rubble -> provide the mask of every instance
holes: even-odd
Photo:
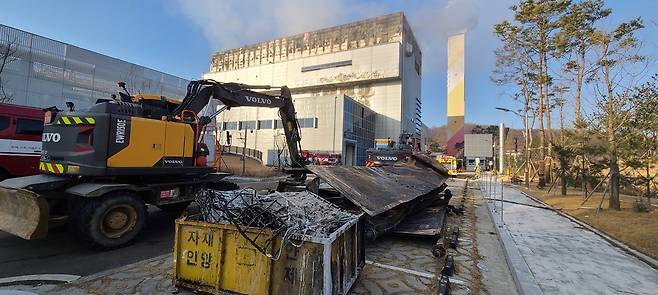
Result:
[[[278,259],[281,250],[287,242],[300,247],[291,240],[300,240],[304,238],[313,238],[320,239],[329,238],[331,234],[351,220],[357,219],[358,216],[341,209],[309,191],[293,192],[274,192],[270,194],[260,194],[250,187],[238,190],[224,191],[206,189],[197,194],[196,201],[199,205],[201,213],[199,217],[201,221],[212,223],[232,224],[236,226],[238,231],[255,247],[261,252],[274,260]],[[283,239],[276,252],[272,253],[268,251],[279,236]],[[256,228],[260,230],[255,236],[246,234],[246,228]],[[263,239],[265,230],[273,234]]]

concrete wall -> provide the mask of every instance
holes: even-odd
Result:
[[[464,156],[468,158],[474,158],[478,157],[483,158],[488,157],[492,157],[493,135],[491,134],[465,134],[464,137]]]

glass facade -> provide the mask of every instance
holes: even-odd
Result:
[[[110,57],[91,51],[6,26],[0,24],[0,64],[4,65],[0,73],[0,102],[39,107],[56,106],[63,110],[67,101],[74,102],[79,110],[89,107],[98,99],[106,99],[118,92],[117,81],[126,81],[126,86],[131,93],[145,93],[159,95],[182,100],[186,92],[188,81],[184,79]]]
[[[361,166],[364,165],[367,158],[366,150],[373,146],[375,135],[375,127],[376,113],[346,96],[345,95],[344,106],[344,123],[343,128],[344,136],[344,140],[354,142],[355,146],[355,165]]]

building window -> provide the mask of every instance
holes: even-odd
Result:
[[[239,129],[242,130],[252,130],[256,129],[256,121],[252,121],[254,120],[250,121],[240,121],[239,124]]]
[[[318,118],[300,118],[299,120],[298,118],[299,127],[302,128],[317,128],[317,123],[316,125],[317,119]]]
[[[24,119],[17,119],[16,130],[16,134],[31,135],[41,135],[43,132],[43,122],[38,120]]]
[[[352,64],[352,60],[345,60],[347,61],[342,61],[323,64],[310,66],[302,67],[301,72],[306,72],[324,69],[341,67],[346,66],[351,66]]]
[[[223,125],[223,130],[236,130],[237,128],[237,123],[239,122],[224,122]]]
[[[275,124],[274,128],[277,129],[282,129],[283,127],[282,120],[278,119],[279,120],[275,120]]]
[[[259,120],[258,123],[258,129],[272,129],[273,127],[273,120]]]
[[[0,131],[4,130],[9,127],[9,117],[5,116],[0,116]]]

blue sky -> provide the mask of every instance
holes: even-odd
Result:
[[[207,0],[189,1],[178,0],[116,1],[4,1],[0,13],[0,23],[58,40],[188,79],[197,79],[208,69],[211,52],[278,37],[398,11],[404,11],[423,50],[423,120],[430,126],[445,125],[446,115],[445,37],[452,33],[467,30],[466,59],[466,121],[481,124],[510,123],[516,127],[522,126],[514,116],[495,111],[493,107],[519,108],[508,96],[509,91],[493,84],[489,78],[494,65],[493,50],[499,45],[492,32],[494,24],[513,16],[508,9],[516,0],[434,0],[430,1],[320,0],[297,1],[293,0],[270,1],[266,0],[218,1]],[[644,42],[643,53],[653,59],[658,51],[658,0],[607,0],[606,4],[614,10],[610,24],[640,16],[644,19],[646,27],[639,35]],[[652,62],[648,71],[653,73],[658,72],[658,67]]]

